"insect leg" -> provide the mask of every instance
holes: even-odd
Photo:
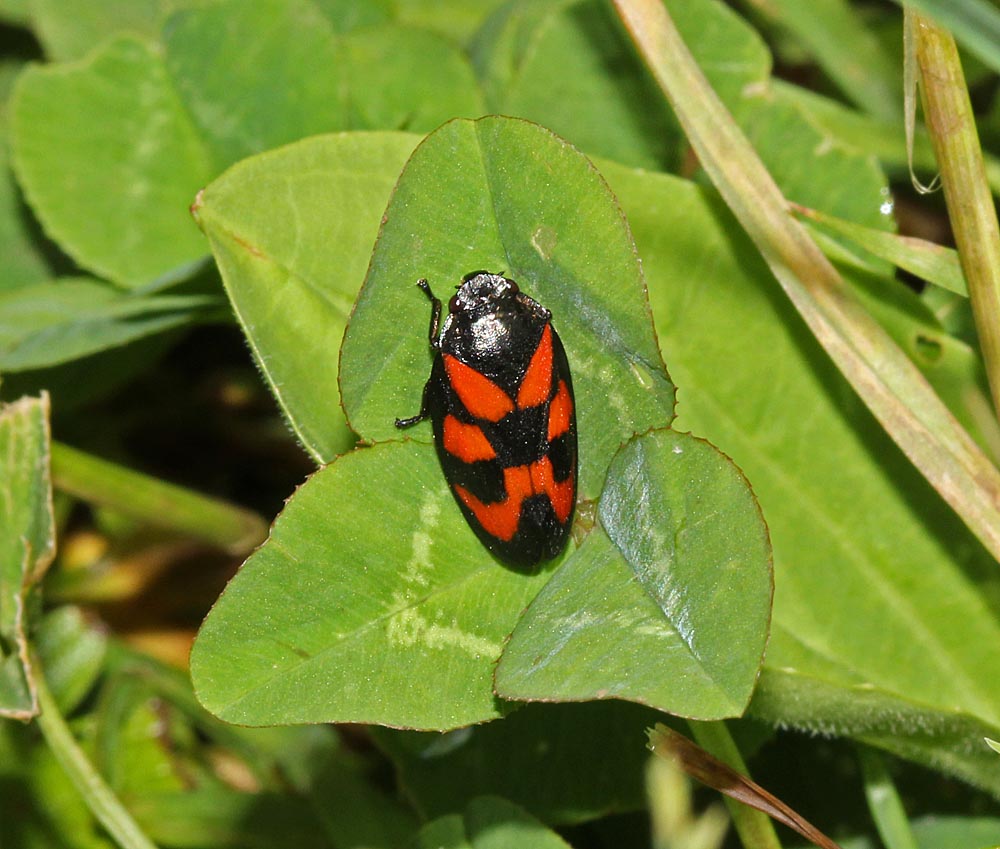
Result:
[[[434,296],[430,288],[427,280],[423,278],[417,281],[417,285],[427,296],[432,303],[432,309],[429,330],[429,341],[432,347],[439,348],[439,334],[442,305],[441,301]]]
[[[395,418],[395,426],[400,429],[407,428],[429,417],[430,413],[429,408],[429,397],[431,384],[429,380],[424,387],[422,398],[421,408],[417,415],[403,419]]]
[[[429,331],[429,341],[431,346],[436,349],[440,346],[438,340],[442,307],[441,301],[434,296],[427,280],[422,278],[418,281],[417,285],[427,296],[431,301],[432,307]],[[395,418],[395,424],[396,428],[407,428],[429,417],[429,403],[430,381],[424,385],[421,408],[417,415],[403,419]]]

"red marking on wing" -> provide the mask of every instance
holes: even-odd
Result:
[[[469,508],[482,526],[490,535],[506,542],[510,541],[516,533],[520,517],[522,503],[526,497],[532,494],[529,466],[518,466],[504,468],[504,483],[506,498],[501,502],[484,503],[465,488],[456,484],[454,488],[461,501]]]
[[[568,432],[571,422],[573,407],[573,403],[569,393],[568,387],[565,381],[560,380],[557,392],[550,404],[547,429],[547,439],[550,443],[554,439]]]
[[[538,494],[543,493],[547,495],[557,518],[561,524],[566,522],[572,510],[574,489],[574,476],[572,472],[566,480],[560,482],[555,479],[554,472],[549,456],[545,456],[531,464],[530,470],[534,492]]]
[[[450,414],[445,416],[443,423],[443,443],[446,451],[466,463],[472,463],[477,461],[494,459],[497,455],[480,427],[476,425],[464,423]]]
[[[509,543],[516,533],[524,500],[534,495],[544,494],[548,497],[559,522],[566,523],[573,508],[574,478],[573,473],[564,481],[556,481],[550,459],[546,456],[528,465],[504,468],[504,486],[506,497],[502,502],[484,503],[461,485],[454,485],[456,494],[490,535]]]
[[[508,395],[498,386],[479,372],[450,355],[445,354],[443,360],[450,384],[466,408],[473,417],[493,422],[497,422],[514,410],[514,404]]]
[[[518,408],[522,409],[540,405],[548,401],[551,391],[553,360],[553,353],[551,325],[546,324],[538,345],[533,355],[523,378],[518,392],[517,403]]]

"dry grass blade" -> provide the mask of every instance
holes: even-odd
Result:
[[[821,832],[786,804],[750,779],[737,772],[682,735],[659,723],[649,734],[651,750],[658,756],[675,762],[692,778],[742,803],[765,813],[798,833],[804,838],[823,849],[840,849],[839,845]]]
[[[923,94],[925,118],[939,164],[941,181],[953,230],[968,288],[980,344],[996,411],[1000,411],[1000,258],[1000,228],[988,181],[974,116],[956,44],[950,33],[925,16],[907,9],[908,29],[912,30],[912,39]]]
[[[918,369],[863,306],[799,221],[790,213],[788,202],[697,66],[660,0],[614,0],[616,9],[651,72],[670,101],[703,167],[770,267],[785,292],[820,343],[894,441],[987,548],[1000,561],[1000,474],[939,398]]]

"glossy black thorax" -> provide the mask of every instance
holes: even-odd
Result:
[[[514,394],[544,330],[551,317],[551,312],[520,291],[515,283],[499,275],[476,271],[467,277],[449,303],[449,312],[441,327],[437,348],[443,353],[450,354],[492,380],[509,393]]]

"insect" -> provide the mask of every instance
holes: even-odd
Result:
[[[440,464],[458,505],[483,544],[500,559],[512,565],[532,566],[561,552],[570,529],[576,497],[577,439],[573,389],[566,354],[551,322],[551,312],[520,291],[514,280],[479,270],[466,275],[448,305],[448,313],[442,323],[442,305],[423,278],[417,284],[432,302],[429,341],[436,353],[418,415],[394,421],[402,429],[431,418]]]

